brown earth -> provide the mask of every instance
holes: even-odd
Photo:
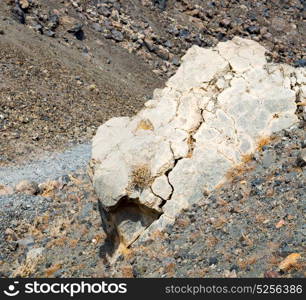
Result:
[[[0,115],[0,165],[19,162],[27,158],[35,158],[36,154],[48,150],[61,149],[69,144],[88,141],[101,123],[114,116],[131,115],[141,108],[144,101],[156,87],[161,86],[161,80],[151,71],[149,66],[143,63],[134,55],[119,47],[114,47],[110,42],[103,40],[97,43],[92,36],[86,43],[95,55],[94,59],[82,51],[83,47],[82,42],[77,40],[73,41],[74,46],[61,44],[56,40],[39,35],[23,25],[4,18],[8,13],[7,9],[2,2],[0,8],[0,28],[6,33],[0,36]],[[112,63],[107,63],[110,58]]]

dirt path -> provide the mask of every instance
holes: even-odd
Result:
[[[83,145],[78,145],[71,148],[62,153],[50,153],[44,158],[40,158],[39,160],[21,165],[9,167],[0,167],[0,184],[13,187],[21,181],[26,180],[33,181],[39,184],[40,183],[56,179],[62,176],[73,172],[81,168],[86,168],[87,165],[91,156],[91,144],[81,144]]]

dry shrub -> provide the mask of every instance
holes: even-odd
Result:
[[[246,155],[242,155],[242,161],[243,163],[247,163],[253,160],[254,156],[254,154],[244,154]]]
[[[249,257],[245,257],[247,258],[240,260],[242,261],[238,262],[238,266],[243,270],[245,269],[249,266],[255,264],[258,259],[258,257],[256,256],[253,256]]]
[[[217,245],[219,241],[219,239],[212,235],[208,236],[206,240],[208,247],[212,247],[211,248]]]
[[[45,270],[45,277],[47,277],[47,278],[52,276],[54,273],[60,269],[62,265],[61,263],[58,263]]]
[[[134,278],[133,270],[132,266],[126,265],[128,266],[123,266],[121,269],[121,274],[123,278]]]
[[[194,146],[195,142],[195,139],[191,136],[190,136],[187,141],[188,146],[189,148],[187,156],[187,158],[191,158],[192,157],[195,145]]]
[[[257,145],[256,150],[258,151],[262,151],[262,148],[267,145],[271,143],[274,139],[273,137],[263,137],[261,138],[257,141]]]
[[[105,233],[99,233],[97,234],[92,238],[95,239],[97,243],[99,243],[104,240],[106,236]]]
[[[151,173],[150,169],[148,165],[138,165],[140,166],[135,166],[132,171],[132,173],[130,185],[130,189],[133,190],[137,189],[138,190],[142,190],[150,186],[153,181],[152,176],[151,178]]]
[[[128,257],[132,257],[133,253],[132,255],[132,250],[130,248],[126,247],[124,243],[122,241],[119,245],[118,249],[117,250],[118,255],[119,253],[123,255],[123,256],[127,258]]]
[[[156,230],[156,231],[152,233],[151,238],[152,240],[159,239],[163,239],[164,237],[163,231],[162,233],[160,230]]]
[[[194,272],[190,275],[193,277],[197,278],[201,278],[205,277],[208,272],[209,272],[209,268],[203,268],[199,269],[196,269],[192,271]]]
[[[138,129],[145,130],[152,130],[150,131],[154,130],[153,124],[149,121],[151,120],[147,120],[148,119],[144,120],[141,120],[138,125],[136,130],[140,130]]]
[[[49,228],[50,236],[54,237],[58,237],[64,235],[65,235],[67,227],[68,229],[70,225],[70,222],[68,218],[63,217],[59,217],[53,221],[52,224],[48,224],[50,225]]]
[[[41,255],[38,256],[33,258],[27,258],[24,263],[19,266],[14,272],[12,276],[13,277],[20,277],[24,278],[27,277],[31,277],[31,275],[35,273],[36,270],[38,265],[43,261],[43,256]]]
[[[223,227],[226,223],[227,225],[228,219],[223,216],[222,216],[218,218],[213,222],[213,224],[214,228],[219,229],[223,228]]]
[[[190,225],[190,220],[186,218],[184,219],[178,219],[177,221],[177,225],[181,227],[188,227],[186,226]]]
[[[174,276],[175,266],[176,266],[175,263],[171,263],[167,264],[164,268],[166,273],[167,273],[168,277],[170,277]]]
[[[59,183],[56,181],[49,181],[40,185],[40,189],[43,191],[42,194],[43,197],[48,197],[52,196],[55,191],[55,190],[59,188]]]
[[[251,171],[255,167],[250,164],[249,163],[253,160],[254,156],[254,153],[250,153],[252,154],[248,154],[242,155],[241,161],[243,161],[241,163],[237,165],[227,172],[226,177],[226,179],[231,181],[235,178],[242,175],[247,172]],[[274,137],[263,137],[259,139],[258,140],[256,144],[256,151],[261,152],[263,147],[269,144],[277,138]],[[221,185],[217,187],[219,188],[223,185],[221,183]]]
[[[64,247],[62,246],[67,245],[68,239],[67,237],[63,236],[62,237],[56,238],[51,241],[47,244],[47,247],[50,248],[54,246]]]
[[[255,166],[251,166],[246,163],[241,163],[228,171],[226,175],[226,179],[231,181],[235,179],[237,177],[242,175],[247,172],[251,171],[254,167]]]

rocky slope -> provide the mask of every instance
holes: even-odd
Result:
[[[140,109],[146,97],[149,98],[155,87],[162,86],[162,81],[172,75],[180,63],[180,57],[194,44],[204,47],[210,47],[235,36],[247,37],[258,41],[270,51],[270,59],[279,62],[284,62],[297,66],[305,66],[305,1],[300,0],[246,1],[209,1],[191,0],[169,1],[134,0],[90,1],[66,0],[62,1],[30,0],[19,1],[6,0],[0,2],[0,38],[1,86],[0,129],[1,135],[0,164],[5,165],[14,163],[50,150],[65,148],[69,145],[89,140],[99,125],[111,117],[123,115],[131,115]]]
[[[229,182],[213,192],[207,197],[179,215],[175,223],[162,232],[157,232],[152,238],[129,249],[121,248],[115,260],[107,260],[117,250],[118,244],[114,236],[106,235],[110,230],[105,222],[104,216],[87,174],[83,169],[42,185],[35,190],[36,196],[23,194],[34,192],[29,188],[9,196],[0,196],[2,208],[0,215],[0,230],[1,246],[0,268],[2,277],[20,276],[55,277],[294,277],[305,277],[306,264],[305,257],[305,210],[306,162],[305,153],[306,145],[305,124],[301,123],[299,127],[292,131],[285,130],[273,137],[269,143],[262,145],[247,163],[229,173]]]
[[[0,165],[6,165],[22,161],[26,158],[37,158],[37,155],[65,148],[70,145],[87,141],[91,138],[98,125],[115,115],[120,116],[134,113],[141,107],[143,102],[152,92],[152,88],[160,86],[161,82],[149,67],[123,49],[115,46],[108,42],[97,40],[89,34],[86,43],[78,40],[68,32],[69,40],[55,39],[37,33],[24,24],[18,24],[12,18],[11,7],[0,1],[0,28],[3,33],[0,37],[0,154]],[[95,54],[93,58],[87,50],[89,46]]]
[[[133,276],[140,277],[300,277],[306,277],[305,235],[305,212],[306,207],[305,198],[306,191],[305,160],[301,162],[300,155],[305,155],[305,128],[301,128],[291,131],[283,131],[270,143],[262,147],[242,169],[233,170],[231,181],[213,192],[207,197],[179,216],[176,221],[174,226],[169,226],[163,233],[157,234],[150,240],[138,244],[126,258],[112,266],[112,273],[117,276],[124,276],[126,269],[130,270]]]
[[[269,50],[268,59],[300,67],[305,65],[305,1],[244,1],[154,0],[100,1],[82,1],[6,0],[0,3],[0,166],[7,166],[63,149],[73,144],[90,140],[99,125],[111,117],[133,115],[152,94],[155,87],[161,87],[165,81],[179,66],[181,57],[192,44],[209,47],[238,35],[258,41]],[[85,168],[75,171],[71,160],[69,172],[55,168],[54,181],[43,182],[44,178],[35,177],[36,182],[0,182],[0,276],[92,277],[114,276],[135,277],[170,277],[174,276],[223,277],[305,277],[305,149],[305,106],[300,105],[297,111],[300,121],[298,128],[277,134],[273,140],[261,147],[242,168],[233,170],[230,182],[211,193],[209,197],[180,215],[175,224],[153,238],[130,249],[121,248],[116,257],[109,259],[117,249],[119,241],[96,196]]]

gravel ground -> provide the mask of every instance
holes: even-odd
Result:
[[[0,184],[8,186],[14,186],[22,180],[28,180],[40,183],[52,180],[64,175],[71,173],[76,170],[82,168],[86,168],[87,165],[91,156],[91,145],[87,144],[80,145],[77,145],[62,153],[50,153],[46,158],[32,162],[28,162],[21,166],[4,167],[0,168]]]
[[[38,196],[34,196],[22,194],[15,194],[13,195],[0,196],[0,205],[1,209],[0,218],[0,240],[2,241],[0,244],[0,261],[3,261],[4,257],[10,256],[11,251],[15,251],[19,244],[8,244],[4,242],[7,237],[10,230],[9,228],[15,228],[16,224],[25,223],[24,220],[29,220],[30,223],[36,215],[41,215],[48,211],[49,205],[52,200],[48,198]],[[1,270],[1,264],[0,267]]]
[[[81,169],[71,174],[61,177],[57,180],[48,182],[40,186],[39,195],[27,195],[19,193],[0,197],[0,236],[1,240],[0,247],[0,277],[7,277],[91,277],[102,277],[102,273],[94,269],[98,265],[104,266],[99,254],[100,248],[104,242],[106,236],[101,225],[101,218],[98,210],[97,201],[85,169]],[[32,249],[39,249],[34,258],[28,259]]]

